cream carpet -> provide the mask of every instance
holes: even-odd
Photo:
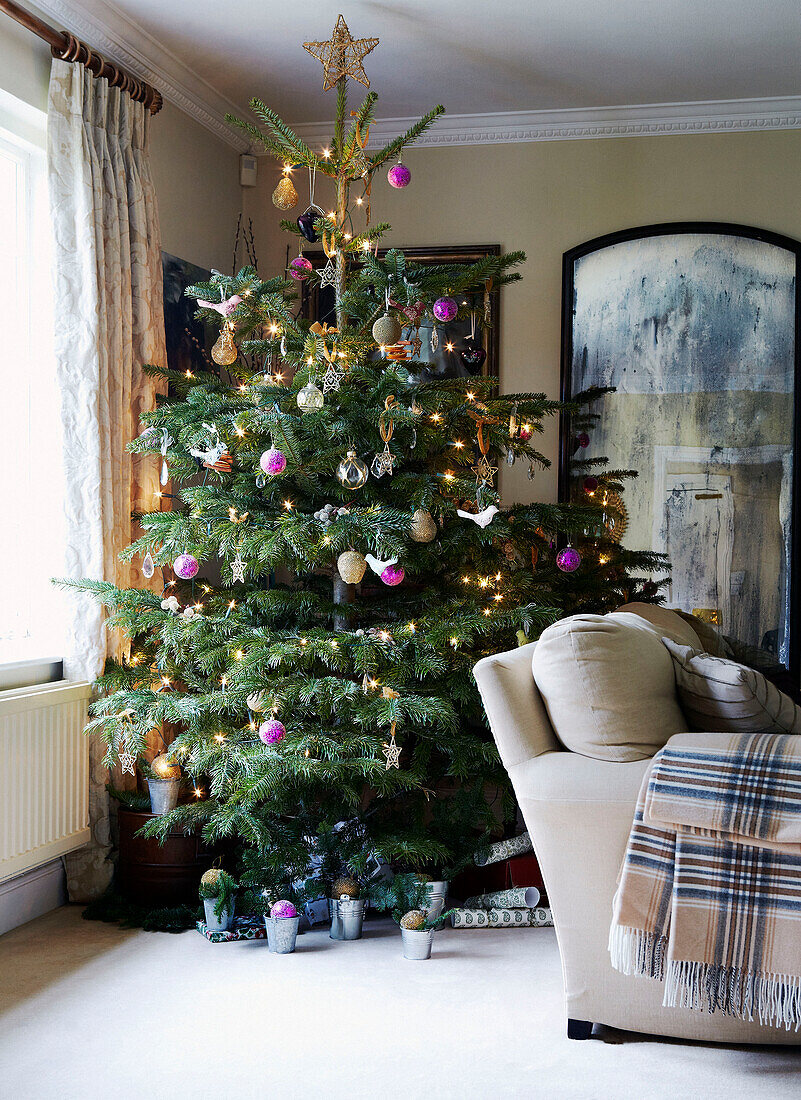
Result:
[[[270,956],[264,942],[211,945],[193,931],[180,935],[152,934],[83,921],[77,908],[67,906],[0,937],[0,1096],[13,1100],[169,1100],[174,1098],[288,1100],[399,1100],[415,1097],[473,1100],[540,1098],[547,1100],[768,1100],[801,1096],[801,1051],[790,1048],[719,1047],[660,1040],[597,1028],[593,1040],[573,1043],[565,1038],[559,959],[552,929],[438,932],[431,962],[403,961],[398,932],[390,922],[367,922],[363,941],[334,943],[323,928],[301,936],[294,956]]]

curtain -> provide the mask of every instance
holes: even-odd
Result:
[[[132,541],[132,511],[151,511],[157,489],[157,463],[127,453],[126,444],[139,433],[139,413],[154,408],[158,382],[143,373],[143,364],[166,365],[159,224],[148,153],[148,111],[126,93],[93,76],[80,64],[53,60],[48,101],[48,180],[54,236],[54,298],[56,371],[61,398],[65,496],[67,577],[104,579],[124,588],[131,585],[131,565],[120,560],[118,553]],[[68,890],[73,901],[86,901],[103,893],[113,873],[106,771],[101,766],[105,747],[93,738],[90,747],[90,844],[67,858]],[[121,655],[121,642],[106,636],[102,608],[80,592],[71,598],[65,677],[92,680],[101,672],[108,651]]]

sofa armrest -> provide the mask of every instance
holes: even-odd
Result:
[[[532,657],[537,642],[484,658],[476,664],[473,671],[482,699],[485,711],[503,763],[508,770],[524,761],[561,747],[554,734],[542,699],[536,687],[532,671]]]

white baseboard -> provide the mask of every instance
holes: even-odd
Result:
[[[65,874],[62,861],[57,859],[0,884],[0,935],[5,933],[66,903],[67,899]]]

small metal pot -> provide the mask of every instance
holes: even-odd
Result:
[[[403,957],[410,960],[425,960],[431,957],[433,937],[433,929],[425,930],[408,929],[401,927],[403,950]]]
[[[423,907],[427,914],[429,920],[435,920],[441,915],[444,910],[449,881],[433,881],[426,884],[428,901]]]
[[[216,917],[215,908],[217,899],[204,899],[205,922],[208,932],[218,932],[230,930],[233,923],[235,910],[235,899],[232,899],[228,907],[223,909],[220,917]]]
[[[151,805],[151,812],[155,815],[163,815],[174,809],[177,804],[181,781],[180,778],[170,779],[160,779],[150,778],[148,783]]]
[[[328,899],[329,912],[331,920],[330,938],[337,940],[355,940],[361,938],[365,901],[356,899]]]
[[[299,925],[300,917],[272,917],[264,916],[269,952],[283,954],[294,952]]]

